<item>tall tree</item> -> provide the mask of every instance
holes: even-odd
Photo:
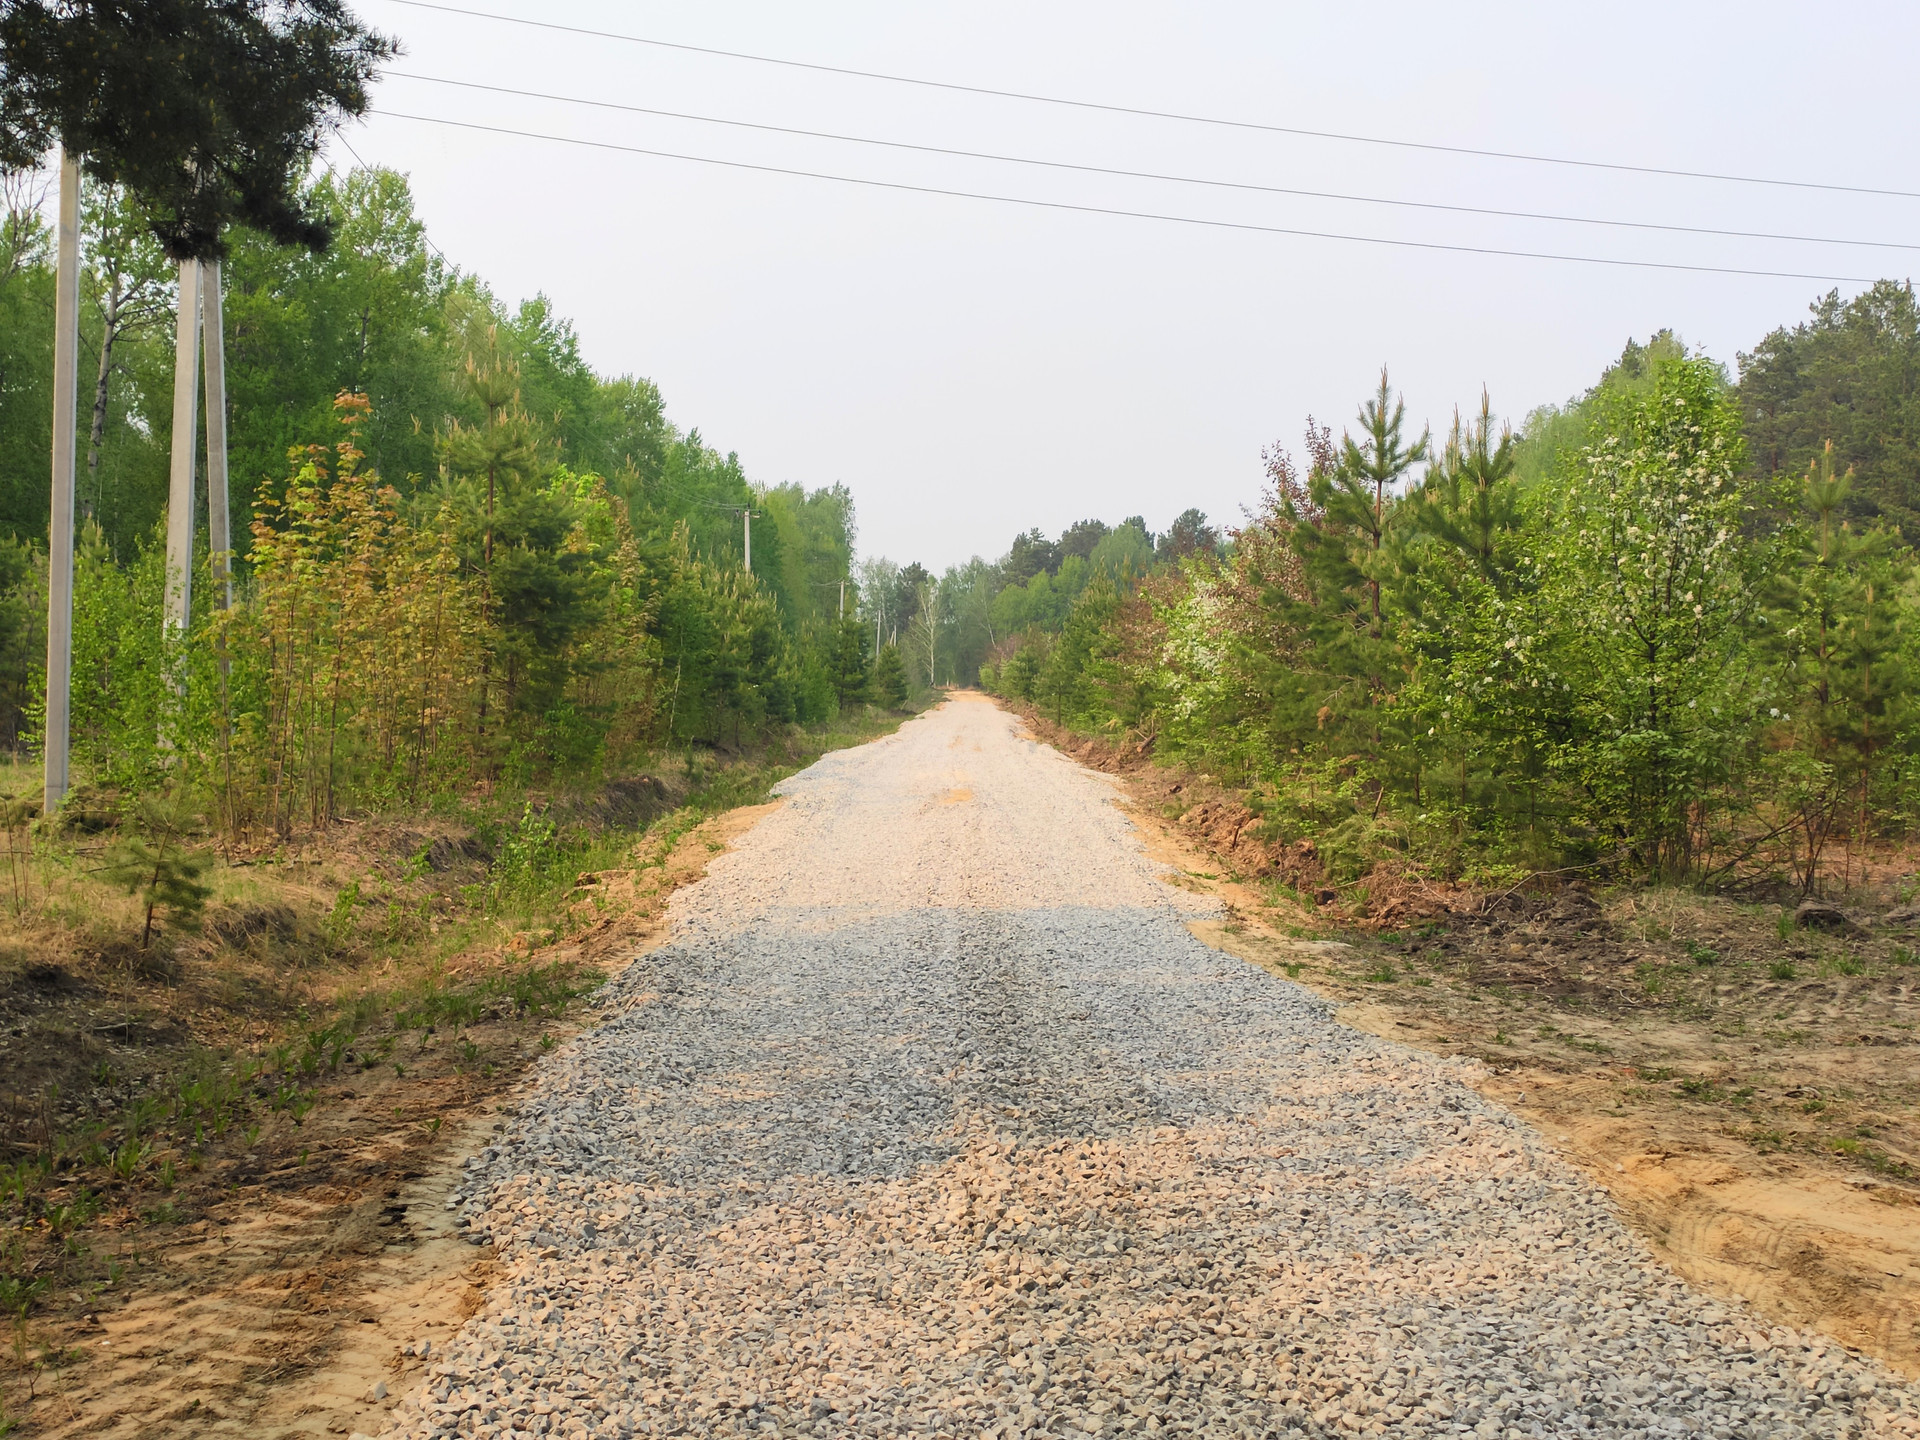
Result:
[[[1159,540],[1157,554],[1162,561],[1178,561],[1195,554],[1213,554],[1220,548],[1221,538],[1217,529],[1209,524],[1207,515],[1196,508],[1189,508],[1176,517]]]
[[[1515,441],[1510,429],[1503,428],[1496,443],[1489,395],[1483,390],[1482,406],[1471,428],[1463,428],[1457,410],[1448,441],[1419,490],[1415,524],[1418,530],[1464,557],[1480,580],[1497,585],[1511,568],[1514,556],[1502,547],[1520,521],[1518,486],[1514,483]]]
[[[1910,281],[1883,280],[1847,302],[1833,291],[1813,304],[1811,320],[1772,331],[1749,353],[1740,354],[1738,391],[1752,463],[1765,475],[1791,475],[1818,460],[1831,440],[1837,463],[1855,473],[1845,512],[1856,520],[1883,516],[1912,544],[1920,543],[1920,307]]]
[[[1333,526],[1358,537],[1365,554],[1358,558],[1370,604],[1369,635],[1381,637],[1382,554],[1391,520],[1396,485],[1413,467],[1428,458],[1430,442],[1426,431],[1411,446],[1404,442],[1405,400],[1392,394],[1387,371],[1383,367],[1377,393],[1363,404],[1359,413],[1360,437],[1344,433],[1337,463],[1330,470],[1319,472],[1323,493],[1315,496]]]
[[[83,190],[82,223],[86,241],[86,282],[98,338],[85,471],[78,499],[78,513],[87,520],[98,516],[104,497],[101,471],[115,379],[127,370],[127,342],[162,335],[171,316],[175,274],[123,187],[95,184]]]
[[[45,199],[45,186],[31,173],[0,174],[0,333],[0,529],[25,538],[45,532],[47,522],[49,425],[51,411],[53,276],[49,261],[53,238],[41,212]]]
[[[1057,547],[1061,558],[1077,555],[1084,559],[1091,556],[1095,548],[1109,532],[1109,526],[1098,518],[1079,520],[1062,533]]]
[[[1911,557],[1882,525],[1860,531],[1845,517],[1855,475],[1836,471],[1833,445],[1809,465],[1801,490],[1803,509],[1783,546],[1786,562],[1775,575],[1775,614],[1769,630],[1784,666],[1784,726],[1798,743],[1777,748],[1771,758],[1781,800],[1797,817],[1801,843],[1794,857],[1804,890],[1815,890],[1827,840],[1854,821],[1869,834],[1881,751],[1890,748],[1909,701],[1899,631],[1899,589],[1911,573]]]
[[[1036,527],[1015,537],[1000,568],[1008,584],[1024,584],[1037,573],[1056,571],[1062,558],[1058,546]]]
[[[1685,875],[1701,850],[1700,801],[1748,734],[1765,680],[1743,660],[1773,542],[1753,534],[1757,487],[1745,471],[1738,407],[1716,363],[1699,357],[1656,361],[1647,384],[1603,391],[1590,444],[1564,478],[1565,491],[1541,551],[1550,576],[1534,626],[1513,618],[1508,636],[1488,635],[1517,661],[1515,683],[1547,698],[1570,686],[1580,713],[1581,735],[1561,747],[1561,762],[1594,801],[1597,817],[1654,874]]]
[[[339,0],[11,0],[0,12],[0,168],[29,169],[58,141],[98,181],[127,188],[170,257],[178,260],[219,258],[226,253],[225,231],[238,222],[283,242],[323,251],[331,239],[331,220],[306,205],[298,184],[329,131],[344,117],[364,114],[375,68],[394,53],[394,43],[362,26]]]

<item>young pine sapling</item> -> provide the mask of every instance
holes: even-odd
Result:
[[[140,949],[149,949],[157,910],[164,910],[165,922],[177,928],[192,929],[213,889],[199,881],[212,859],[209,853],[188,848],[183,839],[197,819],[183,801],[145,797],[139,802],[135,817],[136,833],[110,848],[103,875],[143,899],[145,910]]]

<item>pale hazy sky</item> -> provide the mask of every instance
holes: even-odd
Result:
[[[1414,250],[1047,210],[861,187],[491,135],[377,115],[347,133],[361,157],[408,172],[432,239],[511,303],[542,290],[572,319],[597,370],[651,376],[676,422],[739,454],[755,482],[848,483],[857,499],[861,552],[940,566],[1002,551],[1016,530],[1141,513],[1157,529],[1190,504],[1228,521],[1259,496],[1263,444],[1297,445],[1308,412],[1341,427],[1386,363],[1416,418],[1440,426],[1489,386],[1496,410],[1514,417],[1586,387],[1628,339],[1667,325],[1726,363],[1837,282],[1632,269]],[[1920,42],[1920,5],[1512,4],[765,3],[457,0],[473,9],[797,60],[1133,106],[1426,142],[1920,192],[1911,66]],[[1920,200],[1659,177],[1455,156],[1082,111],[755,64],[360,0],[362,16],[406,45],[395,71],[875,138],[1273,186],[1683,225],[1920,244]],[[485,94],[391,76],[376,89],[375,108],[790,168],[1080,204],[1381,237],[1854,277],[1909,276],[1920,252],[1655,233],[1424,211],[1048,171]]]

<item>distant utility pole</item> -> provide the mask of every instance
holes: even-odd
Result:
[[[747,572],[751,574],[751,523],[752,513],[750,508],[743,508],[743,521],[745,568]]]
[[[70,742],[70,696],[73,606],[78,320],[78,248],[80,181],[77,157],[62,147],[57,237],[49,553],[49,606],[47,636],[47,682],[45,712],[43,814],[51,818],[68,790]]]
[[[839,581],[839,603],[838,618],[843,622],[845,617],[845,603],[846,581],[844,577]]]

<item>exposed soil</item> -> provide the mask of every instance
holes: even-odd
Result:
[[[1920,1376],[1920,963],[1920,938],[1900,916],[1913,884],[1912,864],[1882,856],[1846,902],[1853,921],[1829,930],[1793,927],[1791,909],[1670,890],[1561,888],[1492,896],[1411,881],[1380,887],[1362,915],[1323,885],[1310,846],[1276,848],[1260,840],[1255,815],[1206,778],[1155,765],[1140,751],[1068,734],[1030,717],[1035,732],[1087,764],[1120,776],[1151,847],[1187,887],[1219,897],[1230,918],[1197,928],[1204,940],[1317,989],[1356,1027],[1433,1052],[1482,1060],[1482,1089],[1530,1119],[1551,1142],[1607,1185],[1624,1212],[1678,1272],[1707,1290],[1740,1297],[1774,1319],[1819,1330]]]
[[[490,1137],[497,1103],[539,1053],[579,1026],[579,1001],[540,1011],[495,1004],[467,1022],[355,1055],[329,1079],[310,1114],[274,1114],[250,1140],[209,1141],[204,1164],[163,1191],[146,1178],[97,1190],[106,1212],[74,1235],[88,1262],[45,1272],[68,1277],[17,1326],[12,1354],[0,1360],[0,1421],[29,1436],[320,1436],[372,1430],[435,1347],[478,1305],[492,1274],[491,1254],[460,1239],[444,1206],[461,1160]],[[14,1048],[4,1058],[16,1133],[36,1123],[26,1096],[46,1097],[58,1078],[116,1071],[136,1083],[188,1038],[245,1045],[252,1034],[243,1005],[225,1009],[196,985],[273,985],[273,977],[226,954],[220,981],[183,946],[170,959],[174,987],[156,1000],[152,983],[110,955],[77,955],[65,966],[34,959],[0,988]],[[453,986],[498,972],[569,977],[562,998],[621,968],[661,938],[666,898],[772,806],[731,810],[679,835],[667,849],[640,847],[631,866],[582,876],[562,935],[551,930],[513,935],[506,945],[456,958],[444,977]],[[457,836],[408,831],[395,842],[409,855],[437,850],[442,887],[474,878],[481,866]],[[288,964],[300,918],[275,912],[249,929],[280,928],[277,948],[259,947],[260,962]],[[243,908],[226,907],[193,946],[224,945]],[[358,857],[395,849],[385,826],[354,836]],[[110,1114],[115,1096],[82,1083],[83,1104]],[[43,1221],[15,1241],[45,1249],[54,1241]],[[327,856],[305,855],[318,876]]]

